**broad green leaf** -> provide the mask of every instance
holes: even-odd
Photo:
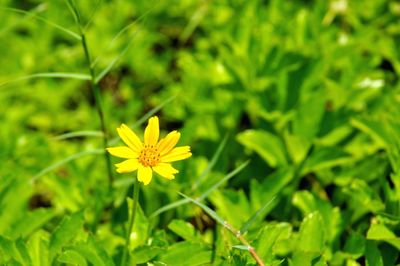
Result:
[[[167,265],[174,266],[192,266],[210,264],[212,257],[212,252],[209,247],[205,246],[204,244],[188,242],[188,241],[176,243],[170,246],[166,252],[160,256],[159,261]]]
[[[365,262],[366,266],[384,266],[380,251],[379,250],[376,242],[375,241],[367,240],[366,243]]]
[[[370,240],[375,240],[387,242],[395,247],[399,250],[400,250],[400,237],[399,237],[383,224],[371,224],[371,226],[368,231],[367,234],[367,239]]]
[[[143,264],[148,262],[160,254],[166,251],[165,250],[165,249],[159,247],[147,246],[138,246],[132,253],[131,251],[130,262],[136,264]]]
[[[311,262],[319,258],[323,254],[325,247],[325,239],[324,227],[321,215],[317,212],[314,212],[305,217],[300,227],[299,237],[296,249],[293,256],[293,265],[311,265]]]
[[[50,258],[53,259],[61,250],[64,246],[70,243],[82,228],[83,222],[83,217],[81,212],[74,214],[70,216],[65,217],[60,223],[53,233],[50,240]]]
[[[35,266],[50,266],[49,247],[49,241],[50,237],[48,233],[42,230],[35,232],[29,239],[27,245],[30,256],[32,259],[32,265]]]
[[[293,131],[294,135],[307,140],[312,141],[319,131],[322,118],[324,114],[325,110],[325,98],[320,91],[319,93],[315,93],[309,94],[308,98],[303,101],[298,108],[293,122]]]
[[[350,163],[354,161],[354,160],[350,155],[343,151],[335,147],[326,147],[322,148],[316,148],[312,153],[307,159],[301,174],[305,174],[311,172],[318,171],[323,169],[330,168]]]
[[[168,228],[176,234],[184,239],[184,240],[196,242],[197,241],[201,241],[201,238],[199,238],[198,233],[192,224],[186,222],[182,220],[173,220],[168,224]]]
[[[88,242],[81,242],[75,244],[75,245],[68,247],[72,250],[78,253],[83,257],[90,263],[93,265],[100,266],[114,266],[114,263],[112,259],[102,247],[96,241],[93,237],[90,236],[87,241]]]
[[[131,250],[139,246],[144,245],[148,237],[149,222],[147,217],[145,215],[139,203],[137,206],[135,220],[131,234],[130,248]],[[130,198],[128,198],[128,205],[130,216],[132,215],[132,210],[133,200]]]
[[[62,263],[70,264],[80,266],[86,266],[87,264],[87,263],[84,257],[81,256],[78,252],[71,250],[66,250],[59,256],[57,260]]]
[[[281,140],[276,136],[266,131],[258,130],[247,130],[237,135],[237,140],[245,147],[258,153],[271,167],[275,167],[279,165],[283,165],[287,164],[284,146]]]
[[[271,263],[275,260],[275,249],[276,245],[290,238],[292,234],[292,228],[290,224],[286,223],[280,223],[278,224],[268,224],[263,228],[255,241],[254,247],[258,254],[261,258],[267,265]]]
[[[344,251],[349,254],[355,259],[357,259],[365,254],[366,242],[366,241],[365,237],[358,233],[352,233],[347,240],[344,247]]]
[[[54,211],[51,209],[46,209],[40,208],[42,209],[37,209],[26,213],[23,219],[21,219],[13,225],[10,229],[8,233],[11,237],[15,237],[19,236],[21,237],[25,237],[32,233],[35,230],[41,227],[46,224],[49,220],[53,218],[55,215]]]

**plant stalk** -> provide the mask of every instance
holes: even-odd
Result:
[[[125,247],[123,251],[123,257],[122,255],[121,265],[126,265],[127,259],[127,255],[129,251],[130,242],[132,229],[134,224],[136,213],[137,205],[139,197],[140,186],[140,182],[135,178],[133,194],[133,203],[131,213],[131,215],[128,228],[126,232],[125,241]]]
[[[259,266],[265,266],[265,264],[259,256],[256,251],[243,236],[239,230],[237,230],[225,221],[224,226],[244,245],[247,246],[249,252]]]
[[[100,121],[101,130],[103,133],[103,145],[104,151],[108,146],[108,137],[105,119],[102,105],[100,89],[98,84],[96,81],[95,71],[93,66],[86,39],[85,30],[84,30],[79,12],[73,0],[69,0],[69,4],[75,17],[76,22],[78,25],[79,31],[81,38],[81,42],[84,52],[86,60],[89,70],[91,79],[90,81],[90,85],[92,93],[95,99],[95,104],[96,108]],[[104,155],[108,175],[108,179],[109,189],[111,190],[113,179],[110,154],[107,152],[105,152]]]

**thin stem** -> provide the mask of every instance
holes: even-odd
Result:
[[[237,230],[231,226],[228,222],[225,221],[224,223],[224,227],[228,229],[243,245],[247,246],[248,250],[251,255],[255,260],[259,266],[265,266],[264,262],[262,260],[259,256],[254,248],[249,243],[244,237],[239,230]]]
[[[73,0],[69,0],[69,5],[74,15],[74,17],[79,28],[79,32],[81,37],[81,41],[85,56],[86,60],[89,70],[91,79],[90,85],[92,93],[95,99],[95,103],[101,126],[101,129],[103,133],[103,145],[104,151],[108,146],[108,137],[104,114],[102,105],[100,89],[98,84],[96,81],[95,70],[93,66],[86,39],[85,30],[84,30],[79,12]],[[110,154],[105,151],[104,156],[105,160],[107,169],[109,185],[109,190],[112,187],[113,179]]]
[[[123,251],[123,257],[122,255],[121,265],[126,265],[127,259],[127,255],[129,250],[131,235],[135,219],[137,206],[139,195],[140,185],[140,181],[139,183],[135,177],[135,180],[133,194],[133,200],[132,211],[130,219],[128,228],[126,232],[125,241],[125,247]]]

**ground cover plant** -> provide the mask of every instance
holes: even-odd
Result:
[[[354,1],[204,0],[167,1],[149,0],[92,0],[78,1],[0,0],[0,162],[0,265],[295,265],[366,265],[373,266],[400,265],[400,84],[400,2],[385,0]]]

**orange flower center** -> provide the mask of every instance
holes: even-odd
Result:
[[[153,145],[144,145],[144,147],[141,151],[139,155],[138,161],[144,166],[146,167],[149,166],[156,166],[160,161],[160,154],[157,148]]]

